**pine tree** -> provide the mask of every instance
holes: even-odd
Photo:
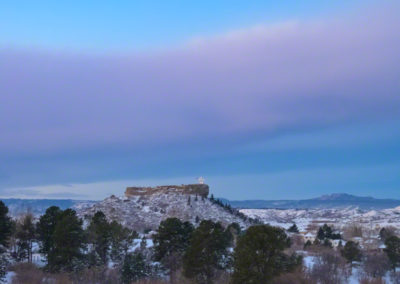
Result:
[[[91,264],[94,265],[106,265],[108,261],[108,257],[111,243],[111,230],[110,225],[107,220],[103,212],[98,211],[93,216],[87,230],[88,232],[88,240],[92,245],[93,250],[91,253],[93,254]]]
[[[45,214],[41,216],[37,225],[37,230],[40,247],[40,252],[45,255],[46,259],[48,260],[51,253],[54,249],[54,243],[53,234],[57,223],[62,213],[62,211],[59,207],[55,206],[51,206],[46,210]]]
[[[185,276],[196,281],[198,283],[212,283],[217,271],[220,270],[225,269],[227,264],[223,261],[228,259],[229,252],[228,252],[227,248],[230,242],[230,237],[228,234],[219,223],[215,223],[209,220],[203,220],[195,230],[192,235],[189,246],[186,251],[183,260],[183,270]]]
[[[234,252],[234,271],[232,277],[232,283],[236,284],[250,284],[255,283],[259,284],[270,283],[271,279],[281,274],[292,270],[301,264],[301,258],[295,255],[288,256],[283,251],[290,246],[290,240],[283,230],[279,228],[266,225],[251,226],[243,236],[239,238],[238,243]]]
[[[305,250],[311,246],[312,244],[310,240],[307,240],[304,245],[304,248]]]
[[[294,224],[286,231],[293,233],[299,233],[299,232],[298,228],[296,224]]]
[[[146,263],[141,253],[140,253],[134,252],[136,253],[131,253],[126,255],[121,269],[121,281],[124,283],[132,283],[144,278],[149,275],[150,269],[148,265]]]
[[[317,234],[317,238],[318,240],[323,241],[325,238],[325,233],[323,229],[323,228],[320,227]]]
[[[325,238],[331,239],[332,235],[332,228],[326,224],[324,224],[322,228],[324,232]]]
[[[129,249],[132,244],[134,239],[138,238],[138,234],[137,232],[124,227],[120,224],[115,221],[110,222],[111,245],[111,251],[110,256],[113,261],[118,264],[122,263],[123,259],[127,254]]]
[[[4,247],[8,246],[9,239],[12,233],[12,223],[11,218],[7,215],[8,213],[8,208],[1,200],[0,202],[0,245]]]
[[[67,209],[62,212],[57,220],[52,236],[53,240],[53,249],[49,252],[48,263],[48,269],[53,272],[62,271],[76,271],[82,268],[84,264],[84,257],[83,250],[86,246],[85,234],[82,225],[82,221],[76,216],[76,212],[71,209]]]
[[[355,261],[360,261],[361,259],[361,250],[358,244],[358,243],[352,241],[348,241],[345,245],[343,249],[341,251],[342,256],[350,263],[354,262]]]
[[[187,248],[194,228],[192,224],[188,222],[183,222],[176,218],[168,218],[160,223],[157,233],[153,236],[154,250],[154,259],[161,262],[164,266],[171,270],[177,269],[180,265],[182,256],[184,252]]]
[[[393,269],[395,270],[396,268],[400,263],[400,238],[396,236],[391,236],[387,238],[385,242],[386,247],[384,250],[386,253],[389,259]]]
[[[6,248],[8,247],[10,238],[12,233],[12,223],[11,219],[8,215],[8,208],[1,200],[0,203],[0,280],[4,278],[6,270],[6,266],[8,262],[6,257],[5,256]]]

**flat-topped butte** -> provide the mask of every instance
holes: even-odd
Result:
[[[158,194],[176,193],[192,195],[197,195],[207,197],[209,193],[209,186],[206,184],[189,184],[187,185],[167,185],[152,187],[127,187],[125,193],[125,197],[140,196]]]

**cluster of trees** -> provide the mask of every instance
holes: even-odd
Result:
[[[17,262],[32,262],[33,244],[37,243],[46,264],[44,270],[52,273],[81,271],[85,268],[98,267],[106,267],[111,260],[122,273],[122,277],[128,278],[133,274],[130,270],[130,266],[138,267],[137,263],[141,262],[142,256],[138,253],[130,253],[129,251],[134,239],[139,237],[137,232],[128,229],[116,222],[108,222],[104,214],[99,211],[91,218],[88,226],[84,229],[82,220],[77,216],[75,211],[71,209],[62,210],[58,207],[54,206],[48,208],[36,223],[31,214],[27,214],[18,219],[14,220],[7,216],[8,208],[0,200],[0,243],[1,247],[0,276],[4,276],[5,267],[11,259]]]
[[[132,283],[139,280],[168,275],[171,283],[196,283],[200,284],[219,283],[246,284],[263,283],[342,283],[351,273],[351,268],[355,262],[362,267],[366,277],[377,279],[382,276],[389,270],[400,266],[400,238],[390,229],[381,230],[380,235],[386,246],[385,250],[376,252],[362,251],[357,242],[349,241],[337,250],[322,244],[327,240],[340,238],[327,224],[319,228],[317,238],[321,243],[311,245],[320,250],[311,252],[315,259],[314,265],[308,270],[303,269],[302,258],[293,252],[291,245],[298,232],[298,227],[294,224],[287,230],[293,234],[287,235],[283,229],[266,225],[253,225],[243,232],[238,224],[233,223],[226,227],[210,220],[199,220],[196,225],[172,217],[161,222],[157,230],[152,235],[153,246],[148,246],[145,237],[140,241],[138,233],[123,226],[116,222],[110,222],[102,212],[97,212],[84,224],[73,209],[62,210],[54,206],[48,209],[37,221],[29,213],[14,221],[7,216],[8,208],[0,201],[0,273],[4,275],[7,259],[27,263],[32,262],[33,248],[37,243],[46,265],[39,271],[53,275],[67,275],[80,283],[85,275],[96,275],[94,283],[104,283],[110,276],[110,269],[115,275],[108,283]],[[400,278],[400,274],[393,272],[392,276]],[[134,241],[139,239],[140,244]]]
[[[282,274],[293,270],[301,264],[301,258],[294,254],[289,255],[285,251],[290,245],[290,240],[283,230],[266,225],[256,225],[243,232],[238,224],[234,223],[225,228],[219,223],[208,220],[202,220],[197,227],[188,222],[183,222],[175,217],[163,220],[153,237],[154,244],[149,255],[145,238],[141,241],[139,249],[133,250],[134,239],[139,237],[138,233],[128,229],[116,222],[109,222],[104,214],[99,211],[83,227],[83,222],[72,209],[63,210],[55,206],[49,207],[37,222],[29,213],[14,221],[7,216],[8,208],[0,201],[0,240],[1,256],[5,256],[7,251],[16,262],[32,263],[33,247],[37,243],[45,265],[41,271],[56,274],[68,273],[72,275],[77,275],[86,269],[107,267],[111,261],[119,273],[119,280],[123,283],[131,283],[142,278],[148,278],[156,270],[160,273],[168,273],[172,279],[176,272],[186,279],[196,283],[205,284],[212,283],[225,274],[231,275],[232,283],[266,283]],[[2,276],[5,271],[6,261],[2,261]]]
[[[232,272],[232,283],[270,283],[271,279],[277,277],[283,273],[292,271],[302,263],[301,258],[295,254],[289,255],[284,252],[290,245],[290,240],[283,230],[269,225],[254,225],[242,233],[238,224],[234,223],[225,228],[221,224],[208,220],[201,221],[198,227],[194,228],[191,224],[175,218],[170,218],[162,222],[153,238],[154,244],[154,258],[161,263],[173,275],[178,269],[182,268],[183,275],[196,283],[214,283],[223,273]]]

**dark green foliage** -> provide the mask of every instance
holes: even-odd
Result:
[[[107,264],[109,252],[111,241],[111,230],[110,225],[107,220],[103,212],[98,211],[93,216],[89,225],[87,229],[88,235],[88,242],[92,245],[92,249],[90,259],[91,265],[103,265]]]
[[[134,252],[136,253],[130,253],[125,256],[121,270],[121,281],[124,283],[132,283],[141,279],[149,275],[150,269],[148,265],[146,263],[144,257],[139,253]]]
[[[289,227],[287,231],[293,233],[299,233],[299,232],[298,228],[296,224],[293,224],[290,228]]]
[[[326,224],[323,225],[323,226],[319,228],[317,235],[317,237],[320,241],[324,241],[324,239],[341,239],[341,237],[340,233],[333,233],[333,231],[331,227]]]
[[[226,268],[229,253],[228,252],[227,248],[230,242],[230,238],[229,233],[225,231],[221,224],[213,222],[209,220],[205,220],[200,223],[199,227],[195,229],[190,240],[190,244],[185,253],[183,260],[183,265],[184,275],[189,278],[194,280],[197,283],[212,283],[217,271]]]
[[[388,257],[393,269],[395,269],[400,263],[400,238],[399,238],[396,236],[391,236],[387,238],[385,242],[386,247],[384,250],[386,253]]]
[[[283,251],[290,246],[290,240],[283,230],[279,228],[266,225],[257,225],[249,228],[243,236],[239,238],[237,246],[234,253],[234,271],[232,277],[232,282],[238,284],[255,283],[259,284],[268,283],[274,278],[285,272],[291,271],[296,267],[301,264],[301,258],[295,255],[288,256]]]
[[[236,244],[237,240],[237,239],[241,233],[241,229],[239,224],[234,222],[229,225],[226,230],[230,239],[230,246],[234,246]]]
[[[7,215],[8,213],[8,208],[1,200],[0,203],[0,245],[6,247],[8,246],[8,242],[10,237],[12,233],[12,225],[11,218]]]
[[[134,239],[138,238],[138,234],[137,232],[124,227],[120,224],[115,221],[110,222],[111,244],[111,251],[110,256],[113,261],[117,263],[121,263],[127,254],[128,250]]]
[[[53,235],[57,221],[59,220],[59,216],[61,215],[62,211],[59,207],[51,206],[46,210],[45,214],[41,216],[37,225],[38,240],[40,241],[40,252],[43,253],[46,257],[48,259],[50,253],[54,248],[54,244]]]
[[[9,243],[9,239],[12,233],[13,224],[10,217],[6,214],[8,214],[8,208],[1,200],[0,202],[0,280],[4,277],[5,273],[5,268],[7,264],[7,260],[4,254],[5,252],[5,248],[7,247]]]
[[[84,257],[83,250],[86,246],[85,239],[85,234],[82,227],[82,221],[76,216],[76,212],[71,209],[67,209],[58,216],[52,237],[53,247],[50,251],[48,257],[48,269],[53,272],[62,271],[76,271],[83,267],[84,261]]]
[[[323,227],[320,227],[317,233],[317,239],[321,241],[325,239],[325,234],[323,229],[321,228]]]
[[[307,240],[304,245],[304,249],[305,249],[309,248],[312,244],[310,240]]]
[[[330,239],[331,239],[332,235],[332,228],[326,224],[324,224],[322,228],[322,229],[324,232],[325,238]]]
[[[183,222],[176,218],[168,218],[160,223],[157,233],[153,236],[154,250],[154,259],[163,263],[164,266],[168,268],[173,270],[177,268],[180,264],[182,255],[188,246],[189,245],[189,241],[193,232],[194,228],[192,224],[188,222]]]
[[[358,244],[358,243],[352,241],[348,241],[345,245],[343,249],[341,251],[342,256],[350,263],[351,263],[355,261],[360,261],[362,256],[360,248]]]

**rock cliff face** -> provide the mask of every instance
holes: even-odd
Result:
[[[188,195],[198,195],[202,197],[207,197],[209,193],[209,186],[205,184],[191,184],[187,185],[169,185],[153,187],[127,187],[125,194],[126,197],[141,196],[148,195],[161,194],[174,193],[178,193]]]

